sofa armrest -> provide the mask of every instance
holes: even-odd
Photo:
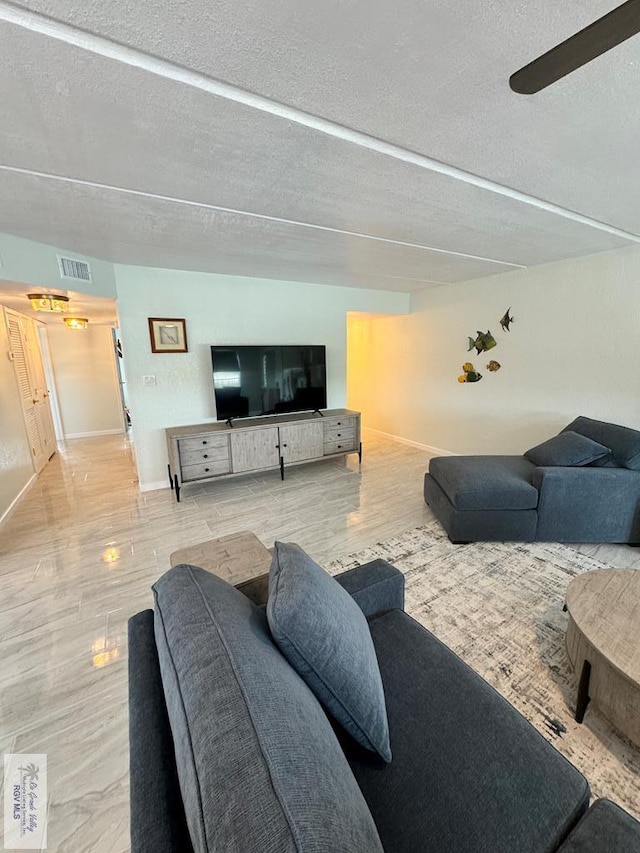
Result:
[[[402,573],[384,559],[376,559],[335,576],[336,581],[352,596],[367,618],[383,612],[396,609],[404,610],[404,601],[405,579]]]
[[[336,581],[351,595],[362,610],[365,616],[371,616],[392,609],[404,609],[404,575],[385,560],[377,559],[335,576]],[[235,587],[246,596],[257,606],[263,606],[267,603],[269,574],[266,573],[238,584]]]
[[[640,472],[623,468],[573,467],[537,467],[532,474],[532,484],[539,490],[537,539],[544,541],[640,542]]]
[[[166,707],[154,634],[154,618],[152,610],[145,610],[132,617],[128,624],[130,783],[131,853],[188,853],[193,850],[187,827],[178,780],[173,741]]]

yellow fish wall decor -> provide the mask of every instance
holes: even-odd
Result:
[[[476,371],[474,365],[468,362],[462,365],[463,373],[459,376],[457,381],[460,383],[474,383],[480,381],[483,375]]]

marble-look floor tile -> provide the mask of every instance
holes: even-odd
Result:
[[[49,851],[56,853],[118,853],[128,850],[127,619],[136,612],[152,605],[151,584],[167,569],[172,551],[220,536],[251,529],[268,548],[277,539],[296,541],[323,564],[421,525],[432,517],[422,497],[422,481],[430,456],[424,451],[365,433],[365,452],[361,469],[355,456],[291,468],[283,482],[277,472],[186,487],[178,504],[172,491],[138,492],[130,445],[119,436],[65,442],[0,533],[0,743],[4,751],[46,752],[49,757]],[[617,546],[578,546],[612,565],[640,567],[639,550]]]
[[[49,808],[48,813],[48,850],[88,853],[129,850],[128,801],[128,766],[121,761],[128,749],[126,721],[127,717],[126,701],[104,700],[80,719],[77,706],[74,715],[63,721],[59,719],[45,719],[21,732],[14,742],[18,752],[44,752],[47,756]]]

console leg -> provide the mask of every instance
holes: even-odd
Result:
[[[583,721],[585,712],[590,701],[590,697],[588,692],[590,679],[591,665],[589,661],[585,660],[583,665],[578,688],[576,707],[575,719],[580,725]]]
[[[359,454],[359,464],[361,467],[362,461],[362,442],[360,442],[359,445],[358,456]]]
[[[168,471],[168,475],[171,489],[174,490],[174,485],[172,477],[171,468],[169,463],[167,466]]]
[[[177,474],[175,475],[174,476],[174,489],[176,494],[176,498],[177,502],[180,502],[180,487]]]
[[[284,478],[284,458],[280,456],[280,467],[281,479],[283,482]]]

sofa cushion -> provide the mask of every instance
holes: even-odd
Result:
[[[586,779],[486,682],[435,637],[403,612],[391,611],[369,621],[386,692],[393,762],[387,766],[350,742],[342,744],[377,825],[384,849],[396,853],[449,853],[453,851],[488,851],[492,853],[534,853],[555,850],[588,806],[589,791]]]
[[[558,853],[640,853],[640,823],[610,800],[600,799],[595,802],[566,841],[559,849]]]
[[[270,574],[267,616],[273,638],[287,659],[334,718],[364,747],[377,753],[386,761],[391,761],[385,699],[377,660],[368,625],[360,608],[345,589],[297,545],[276,542]]]
[[[597,467],[616,468],[623,467],[617,464],[610,450],[608,455],[599,458],[590,463],[589,462],[589,467]]]
[[[521,456],[444,456],[431,459],[428,472],[438,484],[453,506],[459,510],[518,510],[535,509],[538,501],[538,491],[530,484],[531,476],[535,467],[533,463]]]
[[[153,587],[156,603],[154,624],[164,692],[173,736],[181,793],[194,850],[231,853],[322,853],[326,851],[382,851],[375,825],[324,712],[310,690],[285,660],[271,639],[265,614],[225,581],[202,569],[181,565],[164,574]]]
[[[564,466],[568,467],[588,465],[594,461],[611,457],[611,452],[609,448],[583,435],[570,430],[563,430],[561,433],[526,451],[523,455],[537,466]]]
[[[635,470],[640,470],[640,431],[625,427],[580,416],[565,427],[563,431],[573,431],[586,436],[610,448],[616,463],[620,466]]]

